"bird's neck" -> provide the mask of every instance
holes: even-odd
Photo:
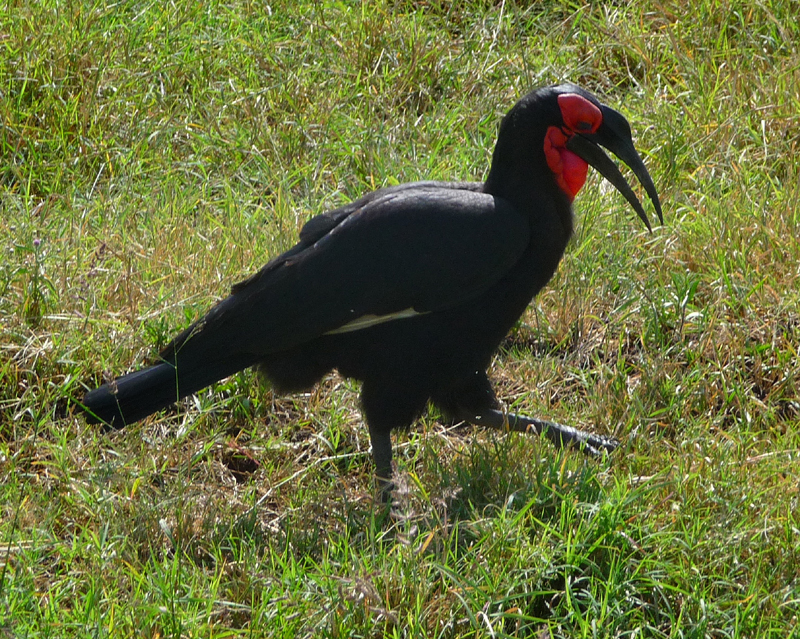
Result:
[[[505,171],[497,166],[497,162],[493,162],[492,167],[483,187],[484,192],[502,198],[514,206],[516,210],[526,216],[529,221],[531,232],[547,238],[548,242],[558,248],[563,252],[573,232],[573,218],[571,201],[567,194],[559,188],[547,170],[537,166],[524,167],[523,170]]]

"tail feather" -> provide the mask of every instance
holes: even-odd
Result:
[[[83,409],[89,423],[103,423],[112,428],[121,428],[140,420],[155,412],[173,404],[180,399],[255,363],[236,358],[221,365],[208,365],[188,370],[185,366],[180,369],[171,363],[166,362],[124,375],[87,393],[83,399]]]
[[[103,423],[113,428],[122,428],[174,403],[180,398],[175,369],[171,364],[163,363],[122,376],[87,393],[82,400],[88,423]]]
[[[160,354],[160,363],[122,376],[87,393],[83,399],[83,407],[88,423],[103,423],[112,428],[122,428],[172,404],[180,399],[235,373],[256,364],[262,357],[242,348],[242,331],[238,325],[230,326],[230,317],[236,319],[241,313],[233,296],[215,305],[207,314],[176,337]]]

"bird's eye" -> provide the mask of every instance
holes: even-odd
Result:
[[[561,111],[564,124],[571,130],[586,133],[593,133],[601,126],[603,118],[600,109],[585,98],[576,94],[563,94],[558,96],[558,103]]]

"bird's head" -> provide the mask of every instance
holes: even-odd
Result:
[[[659,219],[663,223],[659,197],[648,171],[633,144],[630,125],[622,114],[599,102],[592,94],[573,84],[562,84],[533,91],[518,102],[503,120],[499,135],[492,168],[487,185],[501,173],[510,171],[509,164],[518,162],[522,156],[542,158],[558,187],[571,202],[584,185],[589,164],[598,170],[628,201],[650,230],[651,225],[642,205],[616,165],[600,147],[611,151],[632,170],[652,201]]]

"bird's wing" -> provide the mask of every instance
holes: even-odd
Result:
[[[338,210],[352,209],[328,222],[313,222],[310,230],[304,229],[305,240],[269,263],[266,267],[234,288],[234,292],[164,349],[163,357],[194,342],[210,356],[247,352],[263,355],[286,349],[328,333],[353,330],[370,325],[370,318],[400,317],[448,309],[479,296],[507,273],[529,245],[529,222],[504,200],[476,191],[472,184],[463,188],[423,183],[415,188],[389,189]]]
[[[336,209],[317,215],[306,222],[301,230],[298,244],[272,260],[260,270],[244,280],[233,285],[232,293],[243,290],[309,247],[321,239],[352,214],[365,211],[370,205],[380,203],[405,192],[434,191],[452,191],[481,192],[482,183],[469,182],[420,181],[382,188],[369,193],[354,201]]]

